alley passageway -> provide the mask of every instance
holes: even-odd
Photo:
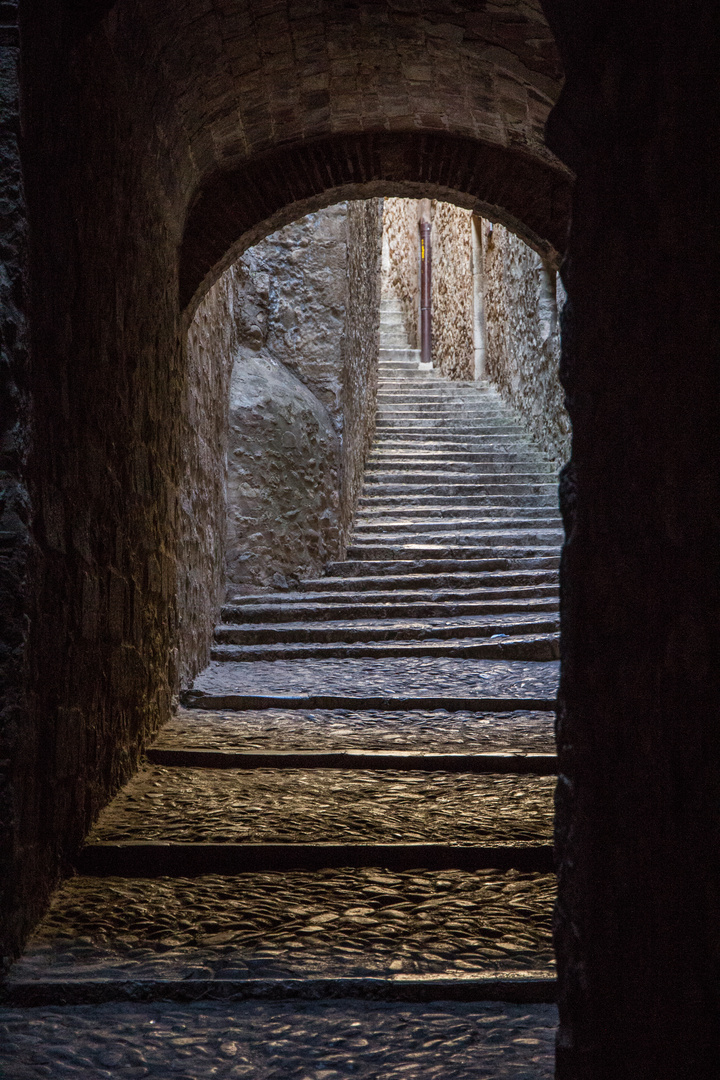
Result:
[[[347,558],[292,591],[239,596],[224,608],[210,663],[147,755],[146,765],[99,817],[72,877],[64,883],[11,978],[10,1000],[32,1007],[4,1031],[32,1076],[92,1076],[281,1077],[550,1078],[556,1017],[550,918],[555,887],[551,844],[560,534],[554,473],[489,385],[452,382],[419,368],[403,340],[399,313],[387,299],[383,306],[377,427]]]

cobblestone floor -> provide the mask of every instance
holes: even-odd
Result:
[[[162,1004],[119,1004],[62,1008],[0,1009],[0,1074],[7,1080],[35,1080],[39,1078],[76,1078],[80,1080],[133,1080],[145,1077],[169,1080],[348,1080],[552,1080],[556,1008],[548,1005],[464,1004],[438,1002],[427,1005],[382,1005],[339,1000],[331,1003],[265,1003],[174,1005]]]
[[[194,690],[208,694],[278,694],[295,695],[309,693],[318,695],[340,693],[349,695],[380,694],[449,695],[486,697],[490,696],[555,697],[560,664],[556,662],[488,661],[429,657],[396,657],[379,659],[360,659],[233,662],[214,661],[194,681]]]
[[[102,813],[89,838],[91,842],[154,840],[193,842],[338,842],[440,842],[454,844],[549,842],[551,835],[555,778],[496,774],[459,774],[328,769],[244,770],[148,766],[135,777]]]
[[[76,877],[65,882],[14,972],[15,978],[182,978],[376,975],[385,972],[417,974],[551,969],[553,962],[549,922],[556,885],[554,875],[508,871],[414,871],[394,874],[382,869],[343,869],[304,873],[140,879]]]
[[[175,718],[161,730],[155,746],[165,748],[200,748],[222,750],[312,750],[383,749],[437,752],[488,752],[492,751],[554,753],[554,715],[549,712],[518,711],[499,714],[437,711],[417,712],[393,712],[334,710],[251,710],[243,712],[192,710],[180,708]]]

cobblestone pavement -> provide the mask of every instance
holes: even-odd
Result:
[[[167,749],[196,748],[223,750],[305,750],[378,749],[436,752],[476,752],[509,751],[533,753],[554,753],[554,716],[551,712],[453,713],[441,710],[422,712],[395,712],[335,710],[250,710],[241,712],[180,709],[172,721],[162,729],[154,746]]]
[[[104,812],[90,835],[90,842],[157,840],[192,842],[332,842],[344,843],[441,842],[457,844],[547,842],[551,839],[554,777],[433,773],[327,769],[313,770],[260,768],[250,771],[149,766],[136,776]]]
[[[555,697],[559,668],[558,662],[490,661],[415,656],[374,659],[360,659],[229,662],[213,661],[195,681],[194,691],[220,695],[232,692],[263,695],[333,694],[356,695],[368,694],[432,696],[441,695],[488,697]]]
[[[9,1080],[72,1078],[79,1080],[132,1080],[145,1077],[161,1080],[337,1080],[519,1080],[550,1080],[553,1074],[553,1045],[556,1016],[555,1006],[533,1005],[433,1003],[429,1005],[396,1005],[341,1001],[328,1003],[156,1004],[119,1004],[62,1008],[0,1009],[0,1075]]]
[[[20,978],[141,978],[284,977],[289,975],[360,976],[384,972],[429,973],[501,971],[550,968],[553,962],[550,934],[550,914],[555,887],[554,875],[508,871],[420,871],[392,873],[379,868],[188,878],[134,879],[77,877],[64,882],[14,974]]]

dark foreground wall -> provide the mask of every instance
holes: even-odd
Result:
[[[556,932],[559,965],[561,1022],[557,1075],[564,1080],[709,1080],[720,1075],[720,337],[718,323],[720,284],[720,98],[720,7],[696,0],[602,5],[563,0],[545,1],[563,55],[568,80],[549,124],[549,144],[578,172],[569,253],[562,275],[568,294],[563,331],[563,374],[573,426],[572,461],[564,476],[562,501],[568,532],[562,567],[562,678],[560,699],[557,843],[561,867]]]

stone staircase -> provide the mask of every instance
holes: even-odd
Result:
[[[348,556],[293,592],[239,597],[224,607],[211,662],[148,753],[146,765],[105,810],[5,989],[0,1029],[34,1070],[9,1076],[396,1078],[549,1078],[553,1075],[554,975],[549,923],[554,890],[551,849],[560,531],[553,470],[531,446],[491,387],[449,382],[418,370],[417,359],[393,344],[382,352],[377,430]]]

